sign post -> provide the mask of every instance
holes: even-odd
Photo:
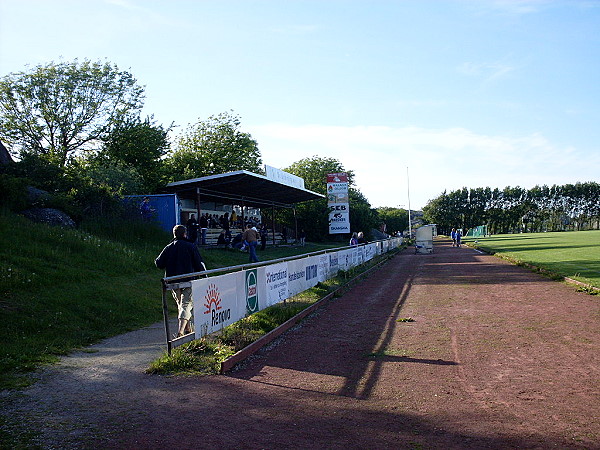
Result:
[[[348,178],[346,173],[333,173],[327,175],[327,193],[329,213],[329,234],[350,233],[349,206],[348,185]]]

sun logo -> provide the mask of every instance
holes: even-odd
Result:
[[[206,303],[203,304],[207,308],[204,314],[210,314],[211,310],[211,305],[214,305],[214,309],[218,311],[218,310],[222,309],[220,305],[221,301],[220,294],[217,287],[213,284],[209,284],[207,291],[207,293],[204,298],[205,298]]]

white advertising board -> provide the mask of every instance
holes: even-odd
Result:
[[[365,259],[365,261],[368,261],[372,259],[377,253],[377,244],[368,244],[364,246],[365,251],[364,255]]]
[[[330,267],[329,263],[330,259],[328,254],[324,254],[313,257],[318,260],[318,273],[317,278],[319,282],[323,282],[331,278],[329,267]]]
[[[240,280],[243,287],[244,277],[244,271],[210,278],[204,278],[192,281],[192,294],[194,306],[194,320],[196,332],[196,339],[209,334],[233,323],[245,316],[245,304],[243,309],[239,307],[237,294]]]
[[[259,277],[262,281],[263,290],[259,288],[259,291],[264,290],[265,307],[270,306],[283,301],[288,298],[288,263],[286,262],[280,263],[262,267],[258,270],[260,275],[262,269],[263,275]]]

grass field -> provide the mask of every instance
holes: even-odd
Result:
[[[527,263],[546,270],[555,274],[570,278],[600,288],[600,230],[590,231],[520,234],[498,235],[482,238],[465,238],[464,242],[474,245],[483,250],[494,253],[519,263]]]

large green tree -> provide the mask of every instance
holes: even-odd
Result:
[[[187,130],[178,138],[175,151],[165,160],[169,181],[174,181],[211,175],[238,170],[246,170],[256,173],[262,173],[262,161],[257,142],[249,134],[240,130],[240,118],[232,112],[225,112],[188,126]]]
[[[377,210],[380,222],[385,223],[388,234],[393,234],[397,232],[402,232],[408,228],[408,213],[405,209],[392,207],[378,207]]]
[[[75,60],[71,62],[50,63],[38,66],[28,72],[12,73],[0,79],[0,139],[8,145],[10,150],[16,155],[31,154],[43,156],[63,168],[74,153],[96,147],[99,139],[127,115],[138,115],[143,105],[143,90],[129,72],[119,70],[117,66],[107,63]]]
[[[104,162],[100,165],[106,167],[113,166],[113,173],[117,169],[127,168],[135,170],[143,180],[142,188],[146,193],[154,192],[162,185],[163,171],[163,163],[162,159],[168,152],[170,145],[168,135],[173,125],[166,128],[161,125],[156,124],[152,116],[142,120],[139,116],[126,118],[116,125],[112,131],[103,137],[103,146],[96,158]]]

